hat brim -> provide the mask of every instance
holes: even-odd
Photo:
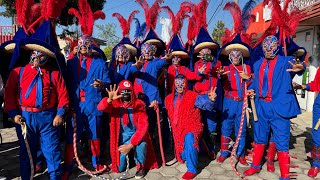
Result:
[[[162,48],[163,46],[163,44],[160,40],[156,39],[151,39],[147,40],[143,43],[150,43],[158,47],[159,49],[159,47]]]
[[[49,56],[53,58],[57,58],[56,57],[55,53],[57,50],[49,44],[43,41],[37,39],[31,38],[27,38],[22,40],[21,41],[21,47],[24,49],[32,51],[41,51],[45,53]]]
[[[245,46],[241,44],[235,43],[237,44],[230,44],[226,46],[226,47],[221,50],[221,54],[228,56],[232,50],[239,50],[242,54],[243,57],[250,57],[250,52],[248,48],[248,47]]]
[[[296,54],[297,57],[303,56],[306,52],[304,49],[298,49],[295,54]]]
[[[54,52],[53,52],[47,48],[38,44],[27,44],[23,46],[24,49],[34,51],[39,51],[43,52],[49,56],[53,58],[55,58],[56,57]]]
[[[130,52],[132,56],[135,56],[137,53],[137,48],[136,48],[133,46],[129,44],[123,44]]]
[[[178,56],[182,58],[189,58],[189,56],[187,52],[181,51],[173,51],[172,54],[174,56]]]
[[[194,47],[194,53],[198,53],[201,49],[208,48],[212,50],[216,49],[220,46],[219,45],[213,42],[204,42],[200,43]]]
[[[16,41],[12,40],[10,40],[5,42],[0,46],[0,50],[1,49],[6,52],[11,53],[13,53],[14,49],[16,45]]]

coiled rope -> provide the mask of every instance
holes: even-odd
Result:
[[[97,174],[101,174],[107,170],[107,166],[106,166],[102,169],[98,171],[91,171],[84,167],[79,158],[76,145],[77,141],[77,130],[76,115],[77,114],[73,113],[74,126],[73,133],[73,146],[75,158],[78,165],[78,168],[86,174],[92,177],[105,180],[118,180],[123,179],[127,176],[129,169],[129,158],[127,154],[126,156],[126,160],[127,164],[125,172],[121,174],[121,176],[117,178],[111,179],[113,178],[106,178]],[[109,174],[112,172],[110,171],[107,173]]]

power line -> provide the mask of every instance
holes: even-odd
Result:
[[[221,0],[221,1],[217,7],[212,15],[209,20],[208,25],[210,24],[217,13],[222,9],[222,5],[224,4],[226,0]]]
[[[129,3],[130,2],[134,1],[132,0],[128,0],[130,1],[127,1],[121,4],[110,8],[105,10],[106,11],[108,11],[119,7]]]

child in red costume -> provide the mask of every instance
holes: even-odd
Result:
[[[201,120],[200,108],[206,110],[213,109],[215,99],[216,99],[215,89],[211,89],[208,94],[203,95],[199,95],[196,93],[187,89],[187,82],[186,77],[180,74],[175,77],[175,90],[165,98],[165,104],[168,112],[168,116],[171,124],[173,134],[176,158],[181,162],[186,161],[187,168],[187,172],[181,177],[184,179],[192,179],[196,176],[197,170],[198,157],[199,145],[199,141],[202,135],[203,127]]]
[[[135,98],[132,84],[129,80],[122,80],[116,90],[116,85],[110,86],[110,90],[106,89],[108,93],[108,98],[103,98],[98,105],[98,110],[109,113],[110,119],[110,151],[112,162],[111,169],[115,172],[121,172],[125,170],[126,164],[126,156],[133,147],[135,150],[135,161],[137,165],[137,169],[136,178],[139,179],[145,175],[146,170],[158,168],[158,165],[155,156],[151,140],[148,133],[148,119],[144,102]]]

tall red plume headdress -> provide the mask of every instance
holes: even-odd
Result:
[[[41,9],[40,5],[35,3],[34,0],[16,0],[15,4],[17,15],[17,20],[19,24],[24,30],[26,34],[30,34],[28,32],[28,29],[34,21],[35,22],[41,15]]]
[[[105,15],[101,10],[97,10],[96,12],[92,12],[90,5],[87,1],[88,0],[79,0],[78,3],[78,5],[79,11],[74,8],[70,8],[68,11],[69,14],[77,17],[81,28],[82,33],[87,35],[92,36],[93,31],[94,21],[98,19],[105,19],[106,16]]]
[[[158,17],[161,10],[160,4],[163,3],[163,0],[155,0],[154,4],[150,7],[146,0],[135,0],[135,2],[136,2],[143,8],[145,16],[147,28],[145,29],[151,29],[149,28],[155,29],[156,27]]]
[[[241,9],[237,3],[233,2],[229,2],[224,6],[223,10],[227,10],[231,13],[234,23],[233,31],[228,29],[228,28],[225,29],[225,33],[223,37],[221,37],[222,43],[225,44],[232,41],[236,36],[238,34],[240,34],[241,40],[245,43],[251,46],[252,44],[252,40],[251,35],[247,34],[246,31],[247,27],[249,27],[251,23],[255,21],[255,16],[250,13],[255,5],[255,0],[249,0],[246,4],[242,10]]]
[[[122,28],[122,33],[123,37],[129,37],[130,27],[131,23],[133,20],[136,14],[140,12],[138,10],[134,10],[129,16],[127,20],[120,14],[118,13],[113,13],[112,16],[117,18],[120,24],[121,30]]]
[[[32,8],[33,13],[30,17],[33,17],[30,19],[33,19],[32,24],[30,24],[30,27],[26,30],[29,32],[33,33],[42,22],[46,20],[51,20],[55,19],[59,17],[61,13],[63,8],[65,7],[68,0],[41,0],[41,5],[36,5],[38,4],[33,5]],[[27,17],[28,19],[28,16],[26,16]],[[24,19],[23,17],[22,20]]]
[[[181,4],[180,8],[176,15],[173,12],[169,6],[163,6],[160,8],[166,10],[171,20],[172,24],[172,33],[173,35],[178,34],[180,34],[183,24],[183,20],[188,17],[190,16],[187,14],[191,12],[191,8],[190,6]]]
[[[264,0],[264,4],[269,4],[269,7],[273,8],[272,9],[271,17],[274,24],[274,25],[278,27],[279,33],[280,35],[279,40],[280,44],[284,47],[285,55],[287,54],[286,51],[286,44],[285,39],[288,38],[296,33],[296,29],[299,25],[299,21],[306,15],[296,7],[291,7],[293,8],[289,9],[289,3],[293,0],[285,0],[285,3],[283,8],[281,8],[279,0]]]
[[[206,29],[208,25],[206,21],[206,14],[208,5],[208,1],[206,0],[202,0],[197,4],[196,4],[189,2],[184,2],[180,5],[182,6],[186,6],[190,7],[192,12],[192,16],[190,18],[189,16],[188,30],[187,35],[188,41],[187,44],[189,49],[192,44],[193,44],[193,40],[195,39],[199,32],[201,27],[203,27]]]

